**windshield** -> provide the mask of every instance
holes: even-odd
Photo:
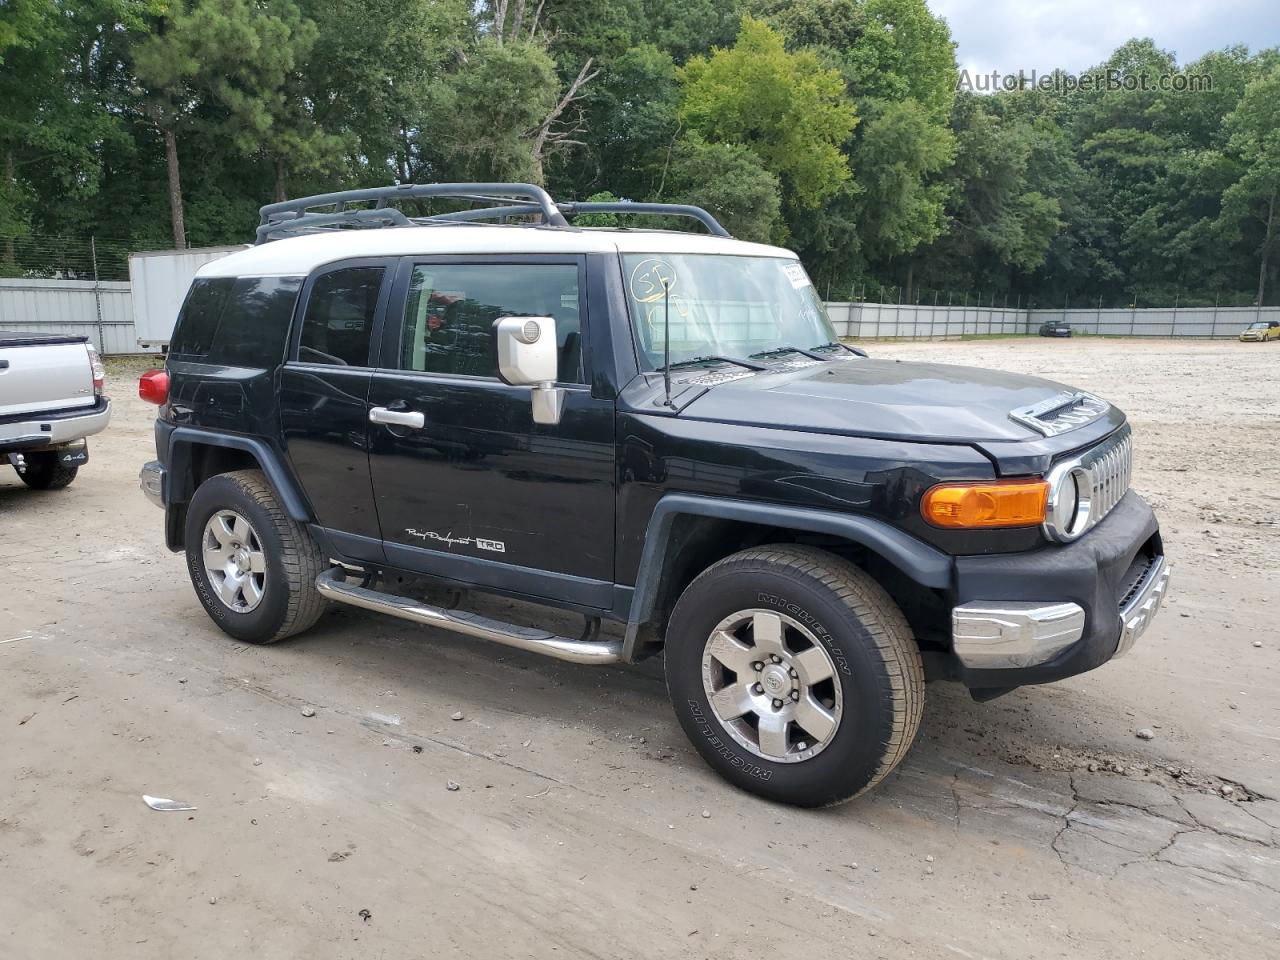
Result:
[[[1268,322],[1264,321],[1260,321],[1254,323],[1250,325],[1248,329],[1268,329]]]
[[[837,339],[823,305],[799,261],[773,258],[721,255],[639,254],[623,256],[631,312],[646,369],[658,369],[664,362],[664,311],[669,306],[671,363],[677,363],[701,357],[745,357],[786,347],[805,349],[826,346]]]

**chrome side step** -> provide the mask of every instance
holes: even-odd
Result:
[[[620,662],[622,641],[573,640],[538,629],[509,624],[464,611],[448,610],[403,597],[369,589],[345,582],[341,568],[331,568],[317,577],[316,587],[326,598],[430,626],[575,663],[603,665]]]

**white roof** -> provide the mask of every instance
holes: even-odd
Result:
[[[343,230],[291,237],[248,248],[206,264],[198,270],[197,277],[304,276],[321,265],[349,258],[430,255],[638,253],[694,254],[698,253],[797,259],[796,254],[785,249],[704,234],[657,231],[539,227],[513,225],[460,223],[434,226]]]

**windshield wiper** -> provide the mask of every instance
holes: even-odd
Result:
[[[814,351],[832,348],[839,348],[864,358],[868,356],[865,352],[858,348],[853,347],[838,341],[831,341],[811,348]]]
[[[766,365],[752,362],[748,360],[719,355],[702,355],[671,363],[664,369],[675,369],[700,363],[715,362],[727,363],[741,366],[754,371],[761,371],[769,369]],[[659,371],[665,368],[659,367]]]
[[[771,357],[789,353],[798,354],[813,359],[823,361],[828,361],[832,358],[812,351],[791,346],[786,346],[758,352],[749,355],[752,357]]]

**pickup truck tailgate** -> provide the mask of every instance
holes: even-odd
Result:
[[[85,338],[40,336],[0,332],[0,418],[35,412],[48,412],[93,406],[95,402],[92,367]]]

